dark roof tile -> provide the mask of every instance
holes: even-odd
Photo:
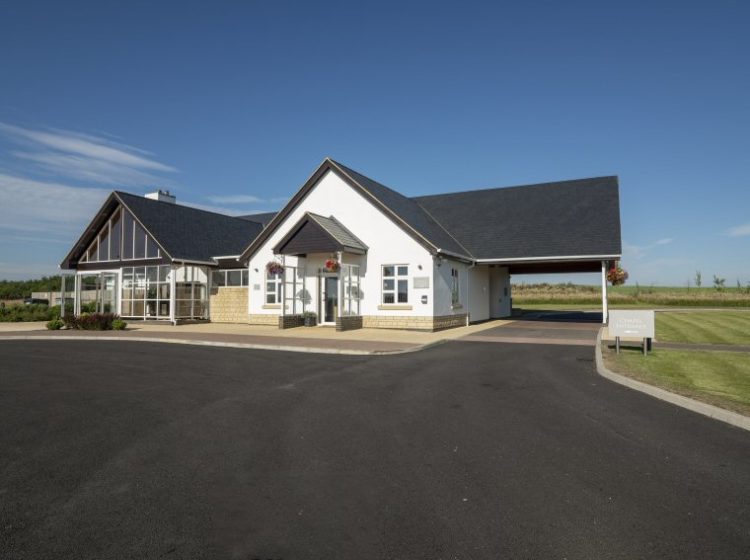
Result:
[[[476,259],[504,259],[542,257],[600,255],[621,255],[619,192],[617,176],[604,177],[417,197],[413,199],[443,225]]]
[[[216,256],[239,255],[247,244],[249,239],[255,238],[263,228],[261,223],[233,217],[180,205],[148,199],[127,193],[116,191],[116,195],[133,213],[169,254],[173,259],[208,262]]]

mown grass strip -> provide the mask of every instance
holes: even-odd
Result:
[[[673,342],[750,345],[750,312],[682,312],[676,313],[663,312],[657,314],[656,323],[656,337],[658,341]]]
[[[742,353],[689,351],[657,349],[647,356],[643,356],[638,349],[624,348],[619,356],[612,349],[604,348],[603,353],[606,366],[616,372],[665,389],[746,415],[750,415],[750,355]]]

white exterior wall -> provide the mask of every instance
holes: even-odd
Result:
[[[490,297],[489,280],[490,278],[488,266],[476,266],[469,269],[469,304],[470,322],[483,321],[490,318]]]
[[[303,216],[305,212],[312,212],[327,217],[332,215],[369,247],[366,258],[354,255],[344,255],[344,263],[360,263],[362,299],[360,315],[412,316],[432,316],[433,310],[431,297],[426,305],[421,303],[421,296],[429,291],[422,289],[414,290],[413,280],[415,276],[429,277],[432,286],[433,261],[429,252],[369,201],[343,181],[335,172],[328,171],[266,241],[249,261],[249,314],[280,315],[280,309],[264,309],[265,295],[265,271],[267,262],[274,259],[273,248]],[[409,264],[409,309],[381,309],[381,267],[385,264]],[[319,289],[316,278],[317,270],[328,255],[312,255],[306,262],[307,288],[314,300],[311,310],[316,311]],[[292,266],[297,265],[297,257],[285,257],[285,264]]]
[[[489,268],[490,296],[490,318],[510,317],[511,313],[511,302],[512,296],[510,280],[510,276],[507,267],[496,267]]]
[[[434,316],[440,316],[453,315],[467,313],[468,307],[469,284],[468,271],[469,266],[467,264],[449,259],[436,259],[433,266],[434,284]],[[457,269],[459,272],[459,305],[453,307],[451,290],[452,282],[451,269]]]

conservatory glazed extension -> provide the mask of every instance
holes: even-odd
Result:
[[[601,272],[603,313],[606,322],[606,269],[621,256],[618,178],[606,177],[524,186],[470,191],[409,198],[331,159],[326,159],[279,212],[232,217],[178,205],[173,197],[161,191],[144,197],[113,191],[60,267],[75,271],[75,310],[111,311],[135,320],[205,320],[294,327],[303,324],[303,313],[315,313],[319,324],[336,326],[338,330],[366,327],[437,330],[512,314],[510,275],[533,273]]]

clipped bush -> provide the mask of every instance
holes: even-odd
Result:
[[[119,319],[114,319],[112,322],[112,326],[113,330],[125,330],[127,326],[127,323],[121,319],[117,318]]]
[[[64,321],[58,318],[50,320],[46,324],[46,328],[49,330],[59,330],[65,325]]]

